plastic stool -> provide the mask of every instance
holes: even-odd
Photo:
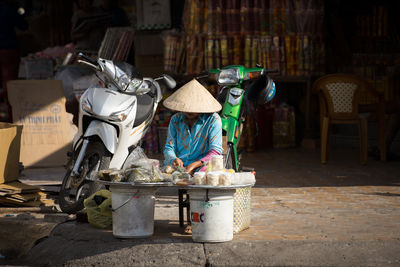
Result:
[[[189,225],[190,223],[190,207],[189,194],[188,194],[186,189],[178,189],[179,208],[179,221],[180,227],[182,227],[184,226],[184,222],[183,209],[186,208],[187,221]],[[184,197],[185,194],[185,199],[183,199]]]

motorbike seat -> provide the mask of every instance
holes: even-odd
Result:
[[[155,100],[155,97],[157,94],[156,88],[153,85],[150,92],[146,94],[137,96],[137,111],[135,121],[133,127],[135,127],[141,124],[150,116],[153,111],[154,104]]]

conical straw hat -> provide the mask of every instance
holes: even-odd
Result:
[[[212,96],[210,92],[195,79],[187,83],[179,89],[166,99],[164,100],[163,104],[166,108],[177,111],[196,113],[208,113],[217,112],[222,109],[221,104]]]

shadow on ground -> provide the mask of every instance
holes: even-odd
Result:
[[[185,261],[190,260],[191,254],[188,247],[189,242],[193,250],[193,243],[190,235],[184,235],[177,221],[165,220],[155,220],[154,235],[146,238],[132,238],[126,239],[114,237],[111,230],[98,229],[87,223],[80,223],[73,221],[62,223],[56,226],[48,236],[34,241],[33,248],[21,255],[21,251],[14,250],[14,254],[8,255],[11,260],[0,262],[0,264],[19,265],[54,265],[87,258],[93,256],[111,253],[118,259],[118,253],[126,253],[126,250],[132,250],[133,256],[138,257],[145,258],[147,253],[163,255],[168,259],[168,253],[175,254],[175,251],[183,251],[181,256],[186,257]],[[201,244],[195,245],[199,250],[203,249]],[[151,263],[150,257],[148,262]],[[18,255],[18,259],[14,257]],[[203,264],[201,261],[197,263]]]
[[[400,186],[400,161],[381,162],[369,157],[367,165],[361,165],[359,161],[359,149],[337,149],[331,152],[331,156],[326,164],[321,164],[318,151],[298,148],[293,149],[277,149],[266,151],[245,154],[242,159],[243,166],[255,168],[256,174],[256,187],[313,187],[346,186]]]

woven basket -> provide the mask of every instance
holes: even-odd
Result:
[[[251,187],[244,187],[242,188],[237,188],[234,194],[233,203],[233,233],[235,234],[250,227],[251,215]]]

